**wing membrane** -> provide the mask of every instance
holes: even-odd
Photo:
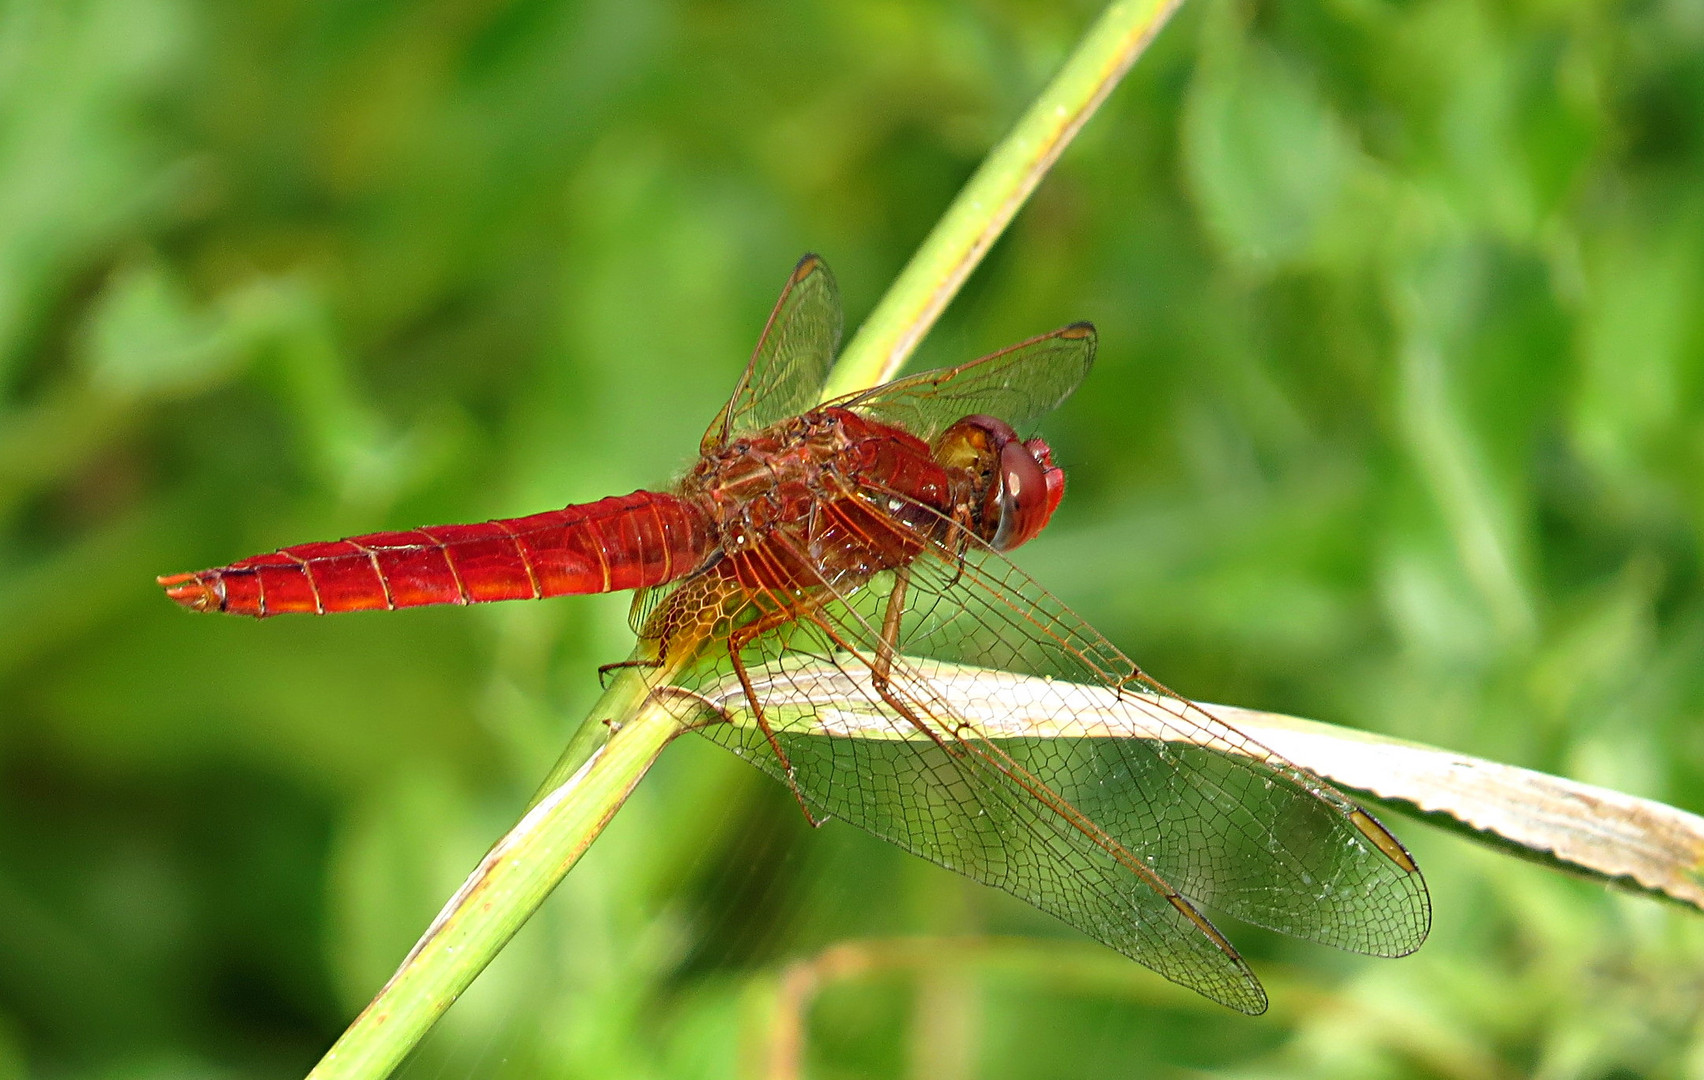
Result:
[[[976,548],[957,559],[936,547],[913,563],[898,643],[902,654],[1055,679],[1061,685],[1050,701],[1024,703],[1023,711],[998,701],[978,702],[977,716],[993,730],[1009,731],[1040,716],[1064,722],[1076,702],[1068,686],[1083,683],[1117,689],[1129,730],[1159,730],[1160,738],[1002,739],[1011,755],[1192,900],[1258,925],[1345,949],[1381,956],[1403,956],[1418,947],[1429,929],[1430,909],[1423,881],[1398,843],[1352,802],[1321,781],[1146,676],[1117,649],[999,553]]]
[[[1022,433],[1064,401],[1088,374],[1096,352],[1097,336],[1092,324],[1077,323],[951,368],[926,372],[879,386],[837,402],[931,441],[951,424],[970,414],[1000,417]]]
[[[1263,1012],[1267,999],[1252,971],[1216,930],[1164,881],[1119,856],[1028,789],[1023,775],[996,746],[965,727],[929,686],[896,668],[890,693],[929,728],[926,736],[871,688],[867,673],[874,651],[846,645],[874,640],[872,623],[851,599],[835,597],[817,607],[813,618],[797,621],[755,641],[741,656],[755,685],[791,687],[797,700],[810,696],[812,688],[794,683],[800,657],[816,658],[862,687],[859,705],[883,717],[891,738],[848,738],[823,735],[811,712],[772,708],[774,734],[791,771],[777,759],[766,736],[752,724],[713,724],[699,730],[797,790],[814,817],[839,817],[916,855],[1012,893],[1171,979],[1243,1012]],[[699,689],[730,683],[730,668],[724,659],[694,681]]]
[[[965,536],[950,547],[933,541],[901,574],[883,574],[857,590],[819,585],[799,608],[800,618],[757,640],[742,654],[760,706],[765,706],[799,792],[813,812],[844,818],[917,854],[1017,895],[1164,975],[1235,1008],[1258,1012],[1265,1002],[1258,983],[1226,941],[1193,910],[1196,903],[1296,936],[1374,955],[1404,955],[1420,945],[1429,927],[1430,908],[1422,878],[1398,843],[1359,808],[1329,786],[1144,676],[1125,656],[1003,557]],[[930,679],[931,660],[1051,678],[1040,701],[955,700]],[[1080,685],[1112,688],[1111,709],[1130,712],[1124,730],[1153,732],[1157,737],[1091,738],[1012,737],[1010,733],[1066,720],[1080,704]],[[750,725],[724,724],[705,732],[785,780],[766,737]],[[886,737],[833,737],[836,693],[881,727]],[[728,685],[724,661],[695,685]],[[838,673],[833,686],[820,685],[825,671]]]
[[[752,356],[729,401],[709,427],[700,446],[705,454],[744,434],[748,434],[812,408],[816,404],[840,341],[842,314],[834,278],[822,258],[808,253],[797,263],[772,312]]]

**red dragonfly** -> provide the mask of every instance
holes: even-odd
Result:
[[[1410,854],[1375,819],[1330,786],[1160,685],[1005,557],[1045,527],[1065,489],[1047,443],[1018,434],[1062,402],[1088,374],[1096,348],[1095,328],[1081,322],[956,367],[924,373],[817,405],[842,330],[834,279],[821,259],[807,255],[794,270],[728,403],[705,433],[696,465],[667,492],[642,491],[520,518],[379,533],[290,547],[209,570],[160,578],[170,598],[190,609],[267,616],[520,599],[634,589],[640,663],[721,716],[699,728],[789,785],[812,822],[841,817],[942,866],[1012,893],[1167,977],[1242,1012],[1263,1012],[1267,998],[1256,976],[1202,907],[1298,937],[1375,955],[1404,956],[1422,943],[1431,922],[1427,890]],[[1047,737],[1019,734],[1079,709],[1087,686],[1153,737]],[[956,702],[939,674],[945,664],[1033,676],[1023,700]],[[834,736],[826,688],[886,728],[875,737]]]

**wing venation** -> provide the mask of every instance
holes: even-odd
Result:
[[[707,429],[700,448],[705,454],[740,436],[751,433],[815,407],[839,344],[842,327],[842,313],[835,281],[825,262],[817,255],[807,254],[797,263],[770,316],[752,356],[726,406]]]

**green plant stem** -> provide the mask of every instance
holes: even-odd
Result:
[[[680,721],[648,692],[667,678],[655,669],[623,668],[577,732],[520,823],[499,841],[441,913],[396,973],[310,1074],[310,1080],[377,1080],[389,1074],[529,917],[597,836],[670,739],[680,730]],[[1063,69],[978,170],[839,359],[824,396],[866,388],[892,376],[1055,160],[1160,28],[1181,0],[1114,0],[1075,49]]]
[[[1061,69],[1010,132],[984,160],[841,355],[826,388],[825,398],[859,391],[892,378],[1075,135],[1157,34],[1182,0],[1114,0],[1093,25]]]
[[[568,772],[537,799],[527,813],[488,853],[421,938],[402,965],[310,1074],[310,1080],[370,1080],[388,1075],[541,904],[598,835],[666,745],[682,729],[678,717],[656,697],[650,696],[641,669],[622,669],[592,712],[586,727],[609,737],[576,741],[583,758],[573,765],[567,754],[557,767]]]
[[[620,668],[583,722],[579,726],[555,764],[536,790],[528,809],[536,806],[567,781],[610,739],[613,727],[638,714],[647,702],[652,681],[645,678],[653,670],[636,667]]]

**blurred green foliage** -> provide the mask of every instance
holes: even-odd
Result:
[[[455,0],[220,4],[199,0],[5,0],[0,33],[0,1077],[297,1076],[314,1062],[520,806],[597,690],[594,667],[626,652],[625,597],[263,623],[185,616],[159,596],[151,576],[349,532],[530,512],[661,482],[688,460],[798,253],[829,257],[855,323],[1095,12],[1090,3]],[[1060,517],[1020,561],[1161,678],[1189,695],[1356,724],[1704,809],[1704,3],[1446,0],[1193,0],[1069,152],[923,349],[919,365],[953,362],[1080,317],[1102,327],[1097,373],[1045,429],[1072,480]],[[1408,823],[1437,906],[1433,940],[1408,961],[1370,961],[1232,928],[1273,990],[1274,1013],[1254,1021],[1216,1009],[1027,910],[838,825],[809,831],[785,791],[699,739],[674,746],[583,864],[408,1066],[414,1076],[725,1076],[754,1072],[801,1009],[808,1076],[1696,1077],[1704,1066],[1704,919],[1546,872]],[[923,934],[900,959],[859,942]],[[809,959],[839,943],[865,964]]]

